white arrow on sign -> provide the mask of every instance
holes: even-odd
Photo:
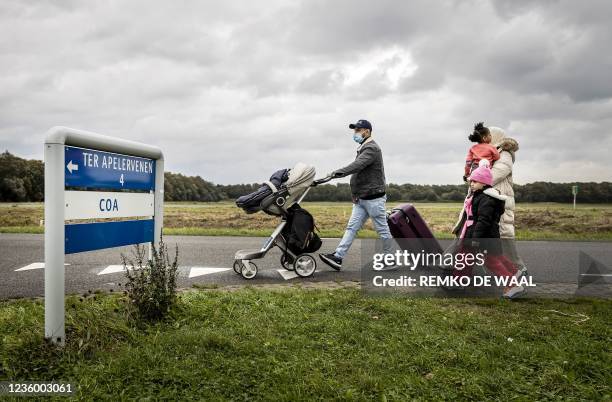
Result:
[[[78,170],[78,165],[74,164],[73,163],[71,159],[67,165],[67,167],[70,173],[74,172],[73,171],[73,170],[76,171]]]

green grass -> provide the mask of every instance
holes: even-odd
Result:
[[[98,295],[80,301],[76,295],[67,299],[67,346],[62,352],[43,344],[43,302],[19,300],[0,303],[1,380],[58,380],[74,382],[80,399],[94,400],[107,399],[201,400],[238,399],[296,400],[310,399],[331,400],[484,400],[610,400],[612,379],[611,328],[612,300],[524,300],[520,301],[366,297],[356,290],[289,290],[275,291],[247,288],[232,292],[215,290],[183,292],[170,320],[140,328],[128,321],[120,295]]]
[[[38,226],[0,226],[0,233],[22,233],[43,234],[44,232],[44,227]]]
[[[580,205],[575,211],[570,204],[541,203],[517,204],[516,215],[516,231],[518,240],[612,240],[612,204]],[[278,218],[261,213],[247,215],[231,201],[214,203],[166,202],[164,209],[164,233],[168,235],[246,236],[268,236],[278,223]],[[43,227],[39,224],[43,218],[43,203],[0,203],[0,232],[11,233],[43,233]],[[313,214],[322,237],[341,237],[351,213],[352,204],[348,202],[304,202],[303,206]],[[452,238],[451,231],[461,209],[461,203],[414,203],[438,239]],[[377,237],[369,221],[358,235],[362,238],[373,238]],[[391,209],[402,202],[387,202],[387,208]]]

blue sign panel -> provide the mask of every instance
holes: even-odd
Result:
[[[151,159],[74,147],[65,146],[65,186],[107,189],[154,190],[155,186],[155,161]]]
[[[101,222],[82,224],[75,224],[65,225],[65,253],[69,254],[81,252],[148,242],[152,242],[154,238],[154,219],[147,220],[118,221],[114,222]]]

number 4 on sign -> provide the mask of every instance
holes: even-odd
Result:
[[[121,174],[119,181],[122,186],[124,185],[124,174]]]

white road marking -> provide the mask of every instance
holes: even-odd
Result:
[[[277,272],[284,278],[282,279],[289,280],[298,277],[298,275],[293,271],[289,271],[285,269],[278,269]]]
[[[38,269],[44,269],[45,265],[44,263],[40,262],[36,262],[15,270],[16,271],[22,271]],[[68,266],[71,264],[66,263],[63,265]]]
[[[36,262],[15,270],[16,271],[21,271],[39,269],[44,269],[44,263],[40,262]]]
[[[102,275],[116,273],[125,271],[125,269],[123,265],[110,265],[108,266],[96,275]]]
[[[612,274],[579,274],[582,276],[604,276],[602,277],[612,276]]]
[[[227,271],[232,269],[233,268],[211,267],[191,267],[189,275],[189,278],[191,278],[215,273]]]

